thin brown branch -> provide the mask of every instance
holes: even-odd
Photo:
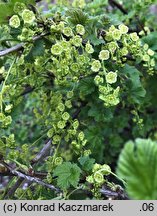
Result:
[[[113,199],[120,200],[128,200],[129,198],[128,197],[123,190],[112,191],[110,188],[101,188],[100,191],[100,193],[106,197]]]
[[[35,157],[35,159],[34,157],[31,161],[31,165],[33,165],[38,162],[40,161],[47,155],[51,148],[51,144],[52,140],[50,139],[44,146],[40,151]]]
[[[117,7],[123,14],[127,15],[128,13],[126,9],[120,4],[115,0],[109,0],[110,5],[113,6]]]
[[[54,186],[50,184],[46,183],[40,179],[38,178],[27,175],[21,172],[16,170],[13,168],[8,164],[3,161],[4,162],[1,162],[6,168],[10,170],[10,172],[16,176],[20,177],[21,180],[24,179],[29,182],[33,182],[32,183],[34,182],[39,184],[52,190],[54,190],[58,192],[60,191],[59,189]],[[20,181],[21,183],[23,182],[21,181]]]
[[[35,160],[30,161],[32,162],[32,165],[34,165],[42,159],[43,159],[46,154],[45,154],[50,147],[51,145],[50,139],[44,146],[34,159]],[[18,182],[20,182],[20,184],[15,183],[15,185],[11,186],[13,187],[9,189],[5,197],[12,197],[19,186],[21,185],[25,178],[22,177],[23,176],[18,176],[20,177],[17,181]],[[19,175],[17,175],[10,170],[10,171],[13,175],[17,176]]]
[[[33,174],[29,176],[31,176],[39,178],[45,178],[46,177],[48,173],[46,172],[40,172],[42,171],[38,172],[40,171],[35,172],[37,171],[33,172]],[[5,172],[0,172],[0,176],[17,176],[9,171],[7,171]]]
[[[21,43],[19,44],[18,44],[10,48],[0,51],[0,57],[2,57],[11,53],[16,52],[20,50],[24,47],[25,43]],[[45,36],[49,34],[47,33],[42,34],[37,36],[35,36],[32,38],[33,42],[40,39]]]
[[[23,182],[23,178],[19,178],[15,184],[10,188],[4,196],[4,199],[7,199],[13,196],[13,195],[17,189],[19,186],[20,188],[20,186]]]

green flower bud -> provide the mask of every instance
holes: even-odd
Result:
[[[57,26],[58,25],[51,25],[50,29],[52,33],[57,32],[58,31]]]
[[[136,42],[137,41],[139,40],[139,37],[136,32],[132,33],[131,32],[130,37],[131,39]]]
[[[92,171],[93,173],[99,170],[100,168],[101,170],[101,165],[96,163],[97,164],[94,164]]]
[[[7,116],[7,118],[6,116],[3,122],[3,125],[1,126],[6,127],[12,123],[12,117],[11,116]]]
[[[148,50],[149,46],[148,44],[144,44],[143,48],[145,49],[143,50]]]
[[[144,55],[143,56],[143,61],[149,62],[148,61],[150,60],[150,56],[146,54]]]
[[[93,176],[87,176],[86,179],[86,181],[92,184],[94,183],[94,179]]]
[[[71,40],[73,45],[77,47],[81,46],[82,44],[82,38],[79,36],[77,35],[73,37],[72,40]]]
[[[25,24],[26,23],[33,23],[34,19],[35,21],[35,16],[33,12],[27,9],[25,9],[22,13],[22,18]]]
[[[109,51],[107,50],[102,50],[101,52],[100,50],[99,57],[100,60],[105,60],[109,59],[110,55]]]
[[[84,156],[88,156],[92,153],[90,149],[88,150],[86,150],[83,152]]]
[[[48,182],[48,183],[52,183],[53,178],[52,177],[51,173],[48,173],[46,177],[46,178]]]
[[[155,60],[153,59],[151,59],[150,64],[153,68],[155,65]]]
[[[117,29],[116,29],[112,32],[112,36],[114,40],[120,40],[121,38],[121,31]]]
[[[70,116],[68,112],[64,112],[62,115],[62,119],[66,121],[70,118]]]
[[[60,44],[57,44],[53,45],[51,49],[51,53],[55,55],[60,55],[61,54],[63,50],[61,45]]]
[[[90,54],[91,54],[95,51],[94,50],[92,46],[88,41],[85,46],[85,51]]]
[[[74,146],[78,145],[77,144],[77,141],[75,140],[74,140],[70,143]]]
[[[100,170],[103,175],[109,175],[111,173],[111,169],[110,166],[109,166],[106,164],[104,164]]]
[[[57,108],[62,112],[65,110],[65,105],[63,103],[59,103]]]
[[[83,140],[85,136],[83,132],[81,131],[78,135],[78,139],[82,141],[83,141]]]
[[[154,51],[150,49],[149,48],[147,52],[149,56],[153,56],[154,55]]]
[[[98,75],[96,75],[96,77],[94,79],[95,84],[98,85],[104,82],[104,79]]]
[[[109,32],[112,32],[117,29],[116,28],[114,25],[111,25],[109,29]]]
[[[65,23],[61,21],[57,26],[57,30],[59,31],[63,31],[61,30],[64,29],[64,27]]]
[[[5,107],[5,111],[6,113],[10,113],[13,106],[14,105],[10,104]]]
[[[116,82],[117,80],[117,73],[115,72],[111,72],[113,71],[109,72],[106,76],[106,82],[110,84],[112,84]]]
[[[56,166],[57,166],[63,163],[63,158],[61,157],[56,157],[54,162]]]
[[[122,56],[126,56],[128,53],[128,49],[125,47],[124,46],[121,50],[121,52]]]
[[[79,70],[79,65],[77,63],[73,63],[71,66],[71,70],[75,72],[78,72]]]
[[[86,139],[82,141],[82,146],[85,146],[87,144],[87,140]]]
[[[76,27],[76,32],[81,35],[84,35],[85,34],[85,30],[84,26],[83,26],[79,24],[77,24]]]
[[[2,113],[0,113],[0,122],[3,122],[5,119],[5,115]]]
[[[14,28],[18,28],[20,25],[20,20],[18,16],[19,15],[13,15],[9,20],[9,25]]]
[[[127,26],[123,24],[120,24],[118,27],[121,33],[122,34],[126,34],[128,31],[129,30]]]
[[[69,91],[68,93],[67,91],[67,98],[69,99],[73,97],[74,96],[74,92],[73,91]]]
[[[60,129],[63,129],[65,126],[65,121],[60,121],[57,123],[57,127]]]
[[[55,144],[56,144],[61,141],[61,137],[58,135],[54,135],[53,138],[52,143]]]
[[[70,45],[68,42],[63,40],[63,42],[62,40],[60,44],[62,48],[62,49],[66,51],[69,47]]]
[[[65,101],[65,106],[70,109],[72,106],[72,104],[70,100],[66,100],[68,101]]]
[[[76,129],[79,127],[79,121],[77,119],[73,121],[75,122],[72,123],[73,128]]]
[[[67,36],[68,37],[72,36],[73,34],[72,29],[69,27],[65,27],[63,30],[63,34]]]
[[[99,60],[94,60],[92,63],[92,65],[91,70],[95,72],[99,71],[101,67],[101,64]]]
[[[3,65],[0,69],[0,75],[4,73],[5,71],[5,67]]]
[[[50,139],[52,137],[54,133],[54,129],[52,127],[49,131],[48,129],[47,135]]]
[[[22,13],[25,8],[26,10],[26,8],[25,4],[20,2],[16,2],[14,6],[14,12],[20,14]]]
[[[114,53],[116,50],[118,46],[119,45],[115,42],[111,42],[108,44],[108,48],[110,52]]]
[[[98,171],[94,173],[93,177],[96,182],[100,184],[103,184],[104,182],[104,178],[102,173]]]

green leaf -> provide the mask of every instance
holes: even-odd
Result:
[[[57,181],[57,185],[62,189],[67,189],[71,186],[76,187],[79,181],[81,170],[77,165],[78,164],[73,164],[70,162],[64,162],[64,163],[56,167],[55,171],[54,169],[54,174],[52,175],[57,176],[58,176]]]
[[[78,86],[80,91],[81,91],[82,94],[83,92],[83,95],[88,95],[95,91],[95,89],[94,82],[92,77],[87,77],[81,80],[80,81],[79,86]]]
[[[151,199],[156,200],[157,198],[157,142],[153,141],[149,139],[136,139],[135,142],[130,141],[126,143],[126,144],[120,155],[118,163],[117,174],[122,179],[126,180],[127,184],[126,188],[129,196],[134,199],[140,199],[149,200]]]
[[[157,50],[157,42],[156,44],[157,38],[157,31],[153,32],[155,31],[152,32],[146,36],[142,37],[142,41],[145,43],[149,44],[150,48],[153,50]]]
[[[103,39],[99,39],[96,34],[91,34],[86,38],[95,46],[102,44],[104,44],[105,43]]]
[[[105,108],[103,103],[98,103],[98,101],[94,107],[93,103],[88,112],[88,116],[94,117],[94,120],[97,122],[105,121],[105,122],[109,121],[113,118],[113,114],[111,109]]]
[[[5,156],[6,150],[6,146],[2,140],[0,138],[0,160],[2,155]]]
[[[34,58],[37,56],[42,56],[44,52],[44,42],[41,38],[41,40],[38,40],[34,42],[33,46],[30,51],[29,53],[25,58],[26,61],[30,62],[34,62]]]
[[[89,17],[87,13],[84,12],[80,9],[72,8],[66,12],[66,16],[68,16],[68,21],[74,25],[80,24],[84,26],[85,26],[88,21],[89,21]]]
[[[88,171],[90,171],[92,169],[95,162],[95,159],[91,158],[88,156],[83,156],[79,158],[79,162],[81,165],[83,169],[83,170]]]
[[[130,97],[133,102],[140,104],[145,96],[146,94],[146,92],[142,85],[140,78],[140,71],[137,70],[134,66],[130,66],[126,64],[121,71],[123,73],[127,75],[128,79],[127,81],[127,85],[126,85],[128,90],[127,92],[127,96]]]

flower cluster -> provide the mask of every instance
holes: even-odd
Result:
[[[95,163],[97,164],[94,164],[92,171],[92,175],[88,176],[87,176],[86,180],[90,183],[94,184],[96,186],[100,186],[105,182],[104,175],[106,176],[110,174],[111,172],[111,168],[106,164],[102,165]]]

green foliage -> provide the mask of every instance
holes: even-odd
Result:
[[[136,139],[135,142],[130,141],[125,144],[124,148],[121,153],[119,158],[118,165],[117,173],[119,177],[124,179],[127,183],[126,188],[129,196],[134,199],[155,200],[157,199],[157,177],[156,173],[157,167],[157,142],[155,142],[149,139]]]
[[[79,161],[83,169],[83,170],[87,171],[91,171],[93,167],[95,160],[96,159],[90,158],[88,157],[90,156],[83,156],[79,158]]]
[[[123,0],[120,7],[115,2],[100,0],[79,0],[68,1],[58,0],[55,4],[51,4],[47,1],[43,2],[45,6],[43,12],[42,1],[36,5],[34,1],[13,0],[0,2],[0,113],[0,163],[2,167],[7,163],[11,171],[17,169],[29,177],[33,176],[35,182],[24,190],[22,184],[11,197],[6,195],[11,193],[5,191],[5,184],[1,186],[1,198],[26,199],[65,199],[74,198],[91,199],[87,192],[92,192],[92,199],[105,199],[100,192],[102,187],[106,186],[113,191],[117,191],[118,185],[117,177],[114,173],[117,159],[125,143],[130,139],[145,138],[157,139],[156,131],[157,119],[156,91],[157,65],[156,40],[157,30],[153,20],[155,17],[150,7],[154,6],[154,1],[131,1]],[[8,185],[8,189],[14,186],[18,176],[14,176]],[[126,179],[125,183],[129,185],[129,179]],[[143,177],[146,181],[145,176],[140,178],[138,185]],[[133,175],[132,179],[137,179]]]
[[[127,65],[124,65],[126,66],[122,69],[122,73],[125,73],[128,78],[127,83],[128,92],[127,93],[127,97],[132,101],[134,102],[132,103],[136,103],[140,104],[145,96],[146,92],[141,83],[140,78],[140,71],[135,68],[135,67]]]
[[[53,175],[56,176],[57,176],[57,184],[61,189],[65,189],[64,190],[69,188],[70,186],[77,187],[77,183],[78,184],[81,171],[81,169],[75,164],[73,164],[69,162],[64,162],[64,163],[58,166],[54,171]]]

